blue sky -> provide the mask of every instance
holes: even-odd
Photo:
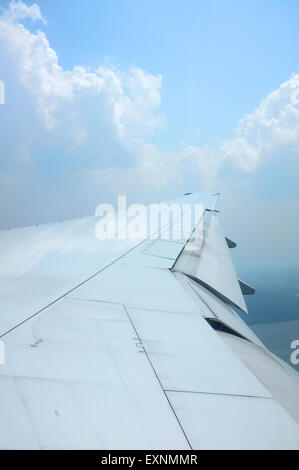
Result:
[[[299,202],[299,4],[297,0],[196,1],[78,0],[58,0],[14,1],[0,0],[0,78],[6,85],[6,104],[0,106],[0,197],[1,227],[24,225],[91,214],[99,202],[114,202],[118,194],[127,194],[131,202],[147,202],[176,197],[187,191],[205,190],[222,192],[223,222],[227,233],[245,245],[244,259],[251,260],[253,255],[262,256],[270,262],[276,259],[294,260],[294,249],[298,255],[297,237]],[[240,212],[244,222],[239,224]]]
[[[176,0],[151,1],[129,0],[74,0],[70,1],[52,0],[39,0],[38,3],[48,23],[44,29],[52,47],[57,52],[61,66],[68,69],[77,64],[95,68],[105,60],[115,62],[124,70],[133,64],[154,74],[162,74],[163,82],[161,110],[167,117],[167,130],[159,133],[152,139],[165,148],[174,147],[181,141],[196,144],[209,143],[231,136],[238,121],[243,115],[255,109],[263,98],[298,70],[299,56],[299,4],[297,0],[252,0],[248,1],[230,0],[188,0],[184,2]],[[202,131],[198,136],[195,132],[198,127]]]

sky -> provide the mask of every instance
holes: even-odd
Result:
[[[117,195],[126,194],[130,202],[150,202],[177,197],[186,192],[199,191],[221,192],[221,217],[227,235],[239,243],[238,261],[241,266],[258,265],[298,264],[299,192],[299,2],[295,0],[184,0],[143,1],[137,0],[63,0],[13,1],[0,0],[0,79],[5,85],[5,104],[0,105],[0,228],[13,227],[92,214],[100,202],[116,202]]]

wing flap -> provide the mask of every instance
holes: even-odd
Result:
[[[233,396],[190,393],[167,392],[169,399],[176,410],[179,418],[189,437],[191,445],[198,449],[221,449],[228,450],[232,449],[267,450],[299,450],[299,429],[295,422],[281,406],[274,399]]]

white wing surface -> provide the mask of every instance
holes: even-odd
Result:
[[[5,363],[0,366],[0,449],[196,449],[225,448],[299,449],[299,381],[296,373],[290,373],[286,365],[271,355],[231,306],[247,311],[242,292],[232,262],[227,241],[221,231],[218,214],[215,210],[216,195],[193,194],[172,202],[179,203],[183,216],[186,203],[202,203],[205,211],[203,217],[194,220],[191,230],[179,239],[152,239],[148,233],[142,240],[98,240],[94,234],[96,217],[0,232],[1,271],[0,304],[0,335],[5,347]]]

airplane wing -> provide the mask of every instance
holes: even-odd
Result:
[[[247,311],[243,295],[244,289],[251,293],[249,286],[238,280],[230,253],[235,244],[222,233],[216,206],[217,196],[195,193],[176,200],[183,216],[187,204],[202,203],[204,214],[194,220],[190,232],[179,239],[164,239],[162,230],[157,240],[146,234],[142,240],[98,240],[95,236],[96,217],[4,231],[0,231],[0,338],[5,348],[5,361],[0,367],[0,449],[293,449],[299,449],[299,375],[270,353],[241,318]]]

